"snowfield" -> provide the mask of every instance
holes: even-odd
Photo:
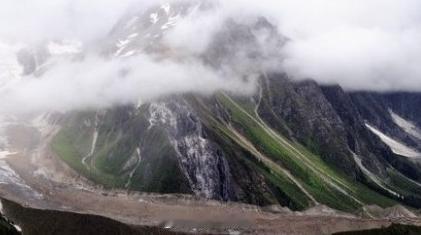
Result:
[[[394,153],[400,155],[407,157],[414,158],[421,157],[421,153],[414,149],[402,143],[383,133],[379,130],[372,126],[366,123],[366,127],[373,133],[379,137],[385,144],[389,146]]]
[[[421,140],[421,132],[416,126],[413,122],[407,120],[395,113],[391,110],[389,110],[390,114],[396,125],[397,125],[410,135],[417,138],[417,139]]]
[[[53,41],[49,42],[47,46],[48,50],[51,55],[62,55],[77,54],[82,52],[82,44],[80,41],[74,40],[64,40],[60,42]]]

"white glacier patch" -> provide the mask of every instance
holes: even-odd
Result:
[[[131,34],[127,37],[130,39],[137,37],[139,34],[138,33],[134,33],[132,34]]]
[[[366,123],[366,127],[372,132],[380,138],[385,144],[389,146],[394,153],[403,156],[412,158],[421,157],[421,153],[420,153],[416,150],[402,143],[383,133],[379,130],[372,126]]]
[[[169,3],[166,3],[161,6],[161,8],[166,12],[167,16],[170,12],[171,7]]]
[[[150,15],[150,20],[152,24],[156,24],[159,20],[158,13],[153,13],[151,14]]]
[[[397,196],[398,197],[403,198],[403,196],[396,192],[386,187],[386,185],[374,174],[370,171],[362,164],[362,160],[354,153],[353,154],[354,160],[366,176],[369,178],[376,184],[380,187],[393,195]]]
[[[413,122],[407,120],[395,113],[391,110],[389,110],[391,116],[396,125],[397,125],[405,131],[405,132],[414,137],[421,140],[421,132],[416,126]]]
[[[0,152],[0,159],[5,159],[12,155],[16,154],[16,152],[11,152],[3,150],[1,151]]]
[[[58,42],[52,41],[48,43],[47,47],[50,54],[53,55],[61,55],[76,54],[81,52],[82,50],[82,44],[80,41],[74,40],[64,40],[60,42]]]

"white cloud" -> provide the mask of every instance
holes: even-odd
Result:
[[[31,0],[2,0],[0,4],[0,39],[12,41],[36,42],[47,39],[68,38],[77,38],[83,40],[91,40],[96,39],[100,36],[105,36],[118,19],[134,4],[139,5],[140,10],[144,6],[149,5],[155,1],[127,0]]]
[[[97,57],[91,57],[81,61],[62,61],[59,65],[48,71],[39,79],[31,76],[12,83],[0,89],[0,112],[6,113],[15,112],[25,113],[39,111],[64,111],[94,108],[105,108],[115,105],[134,103],[140,101],[145,102],[168,95],[188,92],[209,95],[218,90],[226,90],[240,94],[249,94],[255,91],[255,79],[251,78],[246,81],[241,79],[229,78],[194,61],[179,63],[168,60],[158,62],[146,56],[137,56],[126,59],[105,60]]]
[[[145,55],[123,60],[106,61],[91,55],[82,62],[64,62],[38,79],[27,78],[11,85],[0,93],[0,106],[2,110],[25,109],[44,109],[65,110],[98,107],[107,107],[114,104],[132,103],[140,99],[147,100],[170,94],[182,92],[198,92],[208,94],[223,89],[245,94],[253,90],[253,82],[244,82],[238,74],[227,75],[210,69],[194,58],[205,51],[225,20],[232,17],[240,22],[246,22],[255,16],[265,16],[284,35],[291,40],[281,49],[275,44],[267,44],[262,40],[262,50],[267,54],[278,50],[283,53],[282,68],[296,79],[311,78],[325,84],[338,83],[347,89],[384,90],[412,90],[421,91],[421,18],[421,2],[417,0],[263,0],[256,1],[238,0],[213,0],[218,3],[212,11],[198,12],[180,21],[178,26],[168,32],[164,39],[165,43],[184,58],[184,62],[157,61]],[[0,9],[0,41],[29,43],[52,39],[77,39],[86,42],[93,42],[106,36],[117,21],[128,10],[144,10],[163,1],[129,0],[3,0]],[[258,65],[254,70],[267,66],[280,67],[272,56],[268,64]],[[251,67],[250,61],[244,61],[238,68],[246,70]],[[125,69],[129,72],[124,76],[119,76]]]
[[[421,47],[419,42],[421,38],[421,4],[420,0],[267,0],[253,1],[241,0],[232,0],[228,1],[218,1],[217,13],[218,19],[230,17],[246,21],[251,16],[264,16],[277,26],[279,31],[290,39],[284,48],[268,48],[272,50],[282,50],[285,57],[283,68],[295,79],[303,79],[312,78],[323,84],[338,83],[347,89],[357,89],[387,91],[392,90],[402,90],[421,91]],[[197,44],[195,35],[199,35],[198,39],[207,38],[218,24],[209,25],[202,23],[202,20],[190,22],[194,25],[187,29],[196,29],[191,31],[183,30],[184,34],[182,38],[174,37],[186,46],[194,50]],[[208,23],[212,23],[215,19],[207,15]],[[206,33],[201,33],[204,29],[209,29]],[[200,43],[200,48],[205,47]],[[207,40],[197,40],[202,42]]]

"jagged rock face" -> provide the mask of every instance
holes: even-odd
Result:
[[[380,129],[386,133],[404,142],[410,146],[420,149],[421,145],[420,138],[411,134],[406,132],[402,127],[398,125],[394,117],[394,114],[414,123],[419,126],[419,117],[417,114],[421,111],[417,104],[421,101],[419,95],[411,93],[399,93],[383,94],[377,93],[355,92],[352,97],[366,121]]]
[[[380,156],[388,155],[392,154],[383,143],[379,140],[365,127],[363,118],[360,114],[356,106],[353,102],[350,95],[345,92],[340,86],[327,86],[322,88],[323,92],[325,96],[329,101],[341,119],[346,130],[348,148],[354,153],[362,157],[364,166],[365,165],[372,171],[380,175],[385,175],[384,159]]]
[[[395,96],[389,94],[383,96],[369,93],[361,94],[344,92],[340,87],[319,87],[316,83],[309,81],[295,83],[280,75],[276,79],[270,76],[265,79],[266,90],[262,90],[263,95],[260,102],[264,104],[259,109],[259,113],[269,124],[291,138],[297,140],[323,157],[326,161],[359,180],[364,180],[366,169],[381,178],[390,179],[390,167],[392,166],[402,174],[414,180],[419,181],[419,164],[416,160],[411,162],[406,157],[402,158],[397,156],[392,146],[371,132],[367,127],[367,123],[375,123],[374,125],[404,143],[417,149],[418,135],[418,128],[415,121],[408,119],[399,122],[400,117],[393,113],[393,105],[400,102],[392,99],[399,97],[401,106],[405,95]],[[357,155],[357,159],[362,159],[362,166],[356,166],[354,159],[348,157],[353,155]],[[400,113],[404,118],[409,115]],[[414,125],[408,125],[410,121],[414,122]],[[412,198],[413,194],[409,194],[407,198]],[[408,94],[409,97],[415,94]]]
[[[344,170],[355,178],[358,173],[357,169],[348,149],[347,134],[343,122],[323,93],[321,88],[314,81],[305,81],[297,83],[292,82],[284,75],[272,75],[264,79],[263,95],[262,99],[267,104],[258,110],[268,123],[276,128],[274,121],[270,119],[270,114],[274,115],[278,120],[282,120],[288,127],[291,138],[296,139],[314,151],[322,155],[326,161]],[[264,111],[265,108],[273,111]]]
[[[394,93],[383,94],[384,99],[388,106],[395,112],[403,117],[416,123],[419,128],[421,125],[421,108],[418,107],[421,101],[421,93],[410,93],[398,92]]]
[[[361,92],[352,92],[350,96],[365,122],[371,124],[384,134],[396,142],[391,144],[379,143],[375,146],[383,145],[386,150],[376,156],[381,156],[405,175],[415,180],[420,180],[420,165],[416,158],[412,159],[406,156],[402,157],[393,157],[394,153],[399,155],[403,154],[395,149],[393,145],[400,144],[416,152],[420,151],[419,124],[418,125],[419,117],[415,114],[420,112],[419,103],[419,95],[412,93],[394,93],[388,94]],[[379,140],[378,135],[373,138]]]
[[[223,152],[217,144],[208,139],[199,117],[196,115],[194,110],[183,100],[179,100],[170,102],[153,103],[149,105],[150,124],[149,129],[153,126],[160,125],[164,126],[169,136],[171,143],[175,148],[180,166],[187,178],[194,193],[203,197],[208,198],[227,200],[236,198],[232,195],[231,174],[228,164]]]
[[[269,23],[265,18],[257,18],[251,23],[246,24],[233,20],[235,19],[228,19],[223,25],[221,30],[217,32],[203,56],[205,62],[218,69],[226,69],[228,68],[238,74],[243,74],[255,72],[256,68],[260,68],[263,66],[259,63],[265,63],[274,58],[280,61],[282,57],[280,52],[272,49],[275,48],[280,48],[286,43],[286,38],[281,35],[274,26]]]

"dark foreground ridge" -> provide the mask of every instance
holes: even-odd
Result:
[[[392,224],[392,225],[386,228],[367,230],[356,231],[346,232],[335,233],[334,235],[399,235],[403,234],[414,235],[421,234],[421,227],[414,226],[410,225]]]
[[[2,199],[3,209],[9,218],[21,227],[24,234],[27,235],[38,235],[42,234],[49,235],[95,235],[99,234],[104,235],[134,235],[145,234],[168,235],[182,235],[183,233],[168,231],[162,228],[157,227],[139,226],[132,226],[107,218],[101,216],[69,212],[65,212],[49,210],[45,210],[26,208],[14,202],[8,200]],[[0,220],[0,235],[10,235],[21,234],[9,223],[5,225],[6,220]]]
[[[18,231],[11,221],[10,221],[1,214],[0,215],[0,235],[19,235],[22,233]]]

